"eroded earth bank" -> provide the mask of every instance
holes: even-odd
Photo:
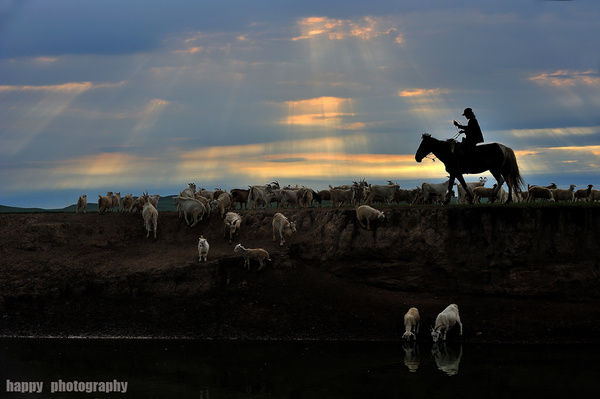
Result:
[[[0,215],[0,334],[7,336],[127,336],[182,337],[224,339],[277,339],[376,340],[399,339],[402,333],[402,316],[411,305],[419,308],[424,324],[419,338],[425,340],[437,313],[450,303],[458,303],[465,330],[461,340],[472,342],[594,342],[600,338],[600,207],[560,206],[536,207],[505,206],[455,207],[442,208],[425,206],[387,209],[388,222],[370,232],[359,227],[353,209],[289,209],[282,212],[297,221],[298,233],[284,248],[272,240],[271,219],[276,210],[240,211],[243,217],[242,232],[232,245],[223,238],[222,221],[216,216],[191,229],[179,220],[176,213],[162,212],[159,216],[157,240],[146,239],[141,215],[40,213]],[[272,261],[262,272],[244,270],[242,259],[232,252],[237,241],[250,248],[262,247],[270,251]],[[211,245],[207,263],[198,263],[196,244],[201,233]],[[448,339],[459,339],[454,333]]]

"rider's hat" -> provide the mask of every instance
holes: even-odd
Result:
[[[470,114],[473,114],[473,112],[471,108],[465,108],[463,114],[461,115],[466,116]]]

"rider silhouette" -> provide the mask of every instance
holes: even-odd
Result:
[[[474,113],[471,108],[466,108],[462,114],[468,119],[468,124],[465,126],[460,124],[454,120],[453,123],[455,126],[463,130],[465,134],[465,138],[461,142],[459,148],[459,154],[466,155],[470,152],[475,148],[476,144],[480,143],[484,141],[482,133],[479,125]]]

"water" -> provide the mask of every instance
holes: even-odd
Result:
[[[0,397],[32,397],[27,395],[6,393],[6,381],[44,381],[43,394],[34,397],[63,397],[194,398],[199,399],[232,398],[473,398],[556,397],[596,397],[600,368],[597,364],[600,346],[494,345],[450,344],[433,347],[429,344],[408,345],[395,342],[381,343],[315,343],[309,342],[273,343],[209,342],[166,340],[107,340],[1,339],[0,344]],[[73,382],[127,381],[127,394],[75,393],[50,394],[50,384],[59,380]]]

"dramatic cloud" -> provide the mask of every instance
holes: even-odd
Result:
[[[287,109],[287,116],[281,122],[288,125],[317,126],[328,126],[339,125],[344,118],[350,117],[356,115],[352,112],[348,112],[352,109],[352,99],[348,98],[328,97],[315,98],[283,102]]]
[[[587,86],[596,88],[600,86],[600,76],[596,70],[579,71],[560,70],[550,73],[542,73],[531,77],[528,79],[541,85],[547,85],[561,88],[562,87]]]
[[[335,19],[321,16],[303,18],[298,21],[298,26],[302,34],[291,39],[295,41],[318,38],[325,38],[331,40],[342,40],[348,38],[353,38],[364,41],[368,41],[382,37],[391,37],[398,43],[403,43],[403,38],[397,28],[385,22],[380,19],[368,16],[357,20]]]
[[[533,183],[552,174],[564,186],[582,176],[597,176],[598,164],[600,89],[597,54],[600,47],[600,4],[591,1],[551,2],[507,0],[501,2],[449,1],[406,2],[390,1],[334,3],[308,0],[294,5],[263,0],[210,3],[175,0],[166,4],[136,0],[81,3],[69,0],[27,2],[5,16],[0,25],[0,177],[3,183],[0,204],[16,205],[31,193],[31,187],[46,192],[86,189],[90,195],[115,189],[125,191],[152,189],[171,195],[189,180],[224,187],[240,187],[277,179],[319,187],[363,177],[381,184],[389,179],[412,186],[422,181],[440,182],[447,176],[441,162],[416,163],[413,156],[423,131],[444,139],[456,135],[452,119],[467,123],[460,114],[466,106],[474,109],[487,142],[498,141],[516,150],[525,181]],[[64,201],[72,202],[72,194],[64,195]]]

